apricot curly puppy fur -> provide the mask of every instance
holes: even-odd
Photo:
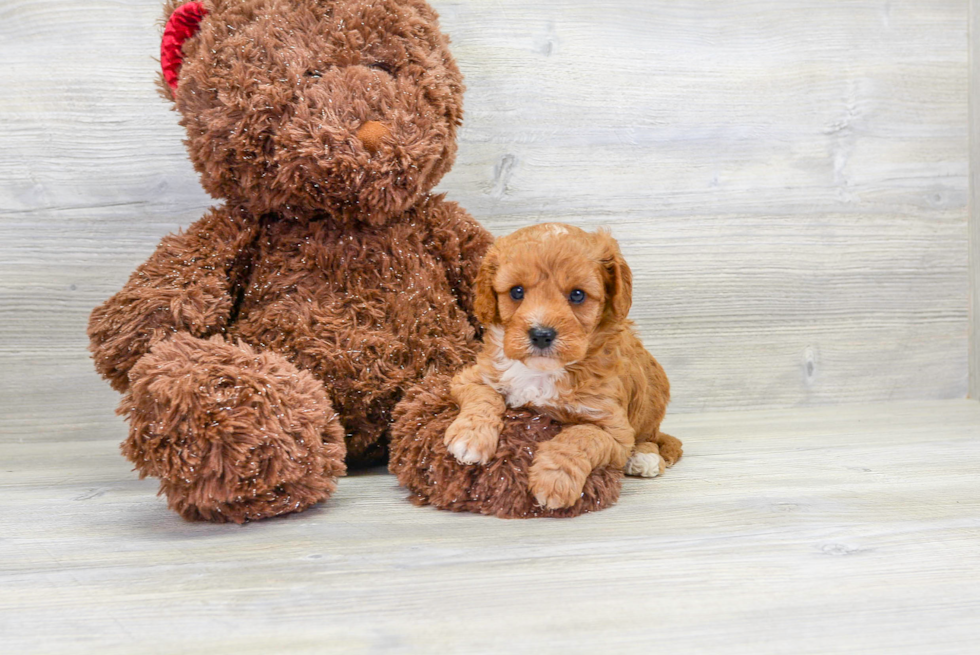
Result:
[[[626,474],[654,478],[682,457],[681,441],[659,431],[669,398],[669,382],[662,367],[644,348],[627,317],[631,305],[632,276],[616,242],[607,232],[589,233],[572,226],[554,223],[528,227],[498,240],[485,257],[475,283],[475,313],[488,328],[483,349],[475,365],[460,372],[453,380],[452,392],[461,412],[445,433],[447,449],[462,463],[487,463],[495,454],[506,408],[533,407],[563,422],[568,427],[539,447],[529,473],[531,491],[540,505],[550,509],[572,506],[581,495],[586,478],[593,469],[610,465],[623,468]]]

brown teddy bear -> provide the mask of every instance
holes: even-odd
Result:
[[[474,360],[479,326],[472,313],[474,277],[492,237],[461,208],[430,192],[453,163],[462,111],[463,83],[433,11],[423,0],[171,0],[165,9],[161,90],[180,113],[190,157],[208,193],[225,201],[181,233],[164,238],[154,254],[134,272],[123,289],[93,312],[88,331],[97,369],[124,397],[119,410],[131,424],[123,450],[142,476],[157,476],[172,508],[188,519],[238,522],[302,510],[328,497],[346,466],[384,461],[393,409],[405,391],[428,375],[449,374]],[[469,475],[461,465],[446,475]],[[505,496],[526,493],[507,487]]]

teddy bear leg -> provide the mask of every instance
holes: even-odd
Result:
[[[135,464],[140,477],[153,476],[161,480],[160,493],[167,496],[169,506],[186,519],[238,523],[303,510],[327,498],[336,487],[336,478],[345,473],[343,432],[321,383],[308,372],[301,371],[276,352],[260,352],[244,344],[230,344],[218,335],[207,340],[180,333],[154,346],[129,372],[130,385],[118,411],[130,424],[130,434],[122,445],[123,454]]]
[[[568,507],[549,508],[538,503],[531,491],[530,472],[536,453],[563,430],[563,424],[530,409],[506,409],[496,451],[487,464],[461,464],[446,446],[445,433],[460,412],[450,392],[449,376],[434,374],[408,390],[395,409],[391,435],[391,455],[388,468],[411,493],[413,503],[454,511],[466,511],[492,515],[503,518],[570,517],[612,506],[617,500],[621,489],[622,467],[604,466],[586,472],[585,479],[576,489],[577,500]]]

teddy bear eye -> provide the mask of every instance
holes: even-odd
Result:
[[[580,304],[585,301],[586,296],[585,292],[580,289],[574,289],[568,296],[570,302],[574,304]]]
[[[393,66],[385,62],[376,62],[369,64],[369,67],[375,69],[380,70],[390,75],[394,76],[395,70]]]
[[[521,286],[516,286],[510,289],[510,296],[513,300],[518,301],[522,300],[524,297],[524,288]]]

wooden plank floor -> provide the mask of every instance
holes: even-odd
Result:
[[[980,404],[969,401],[940,402],[676,416],[668,428],[686,441],[686,458],[662,480],[628,480],[618,506],[573,520],[507,521],[413,507],[391,477],[379,470],[345,479],[328,504],[300,515],[241,527],[185,523],[166,509],[152,481],[137,481],[112,441],[0,444],[0,653],[65,653],[543,652],[928,653],[977,652],[980,625]]]

